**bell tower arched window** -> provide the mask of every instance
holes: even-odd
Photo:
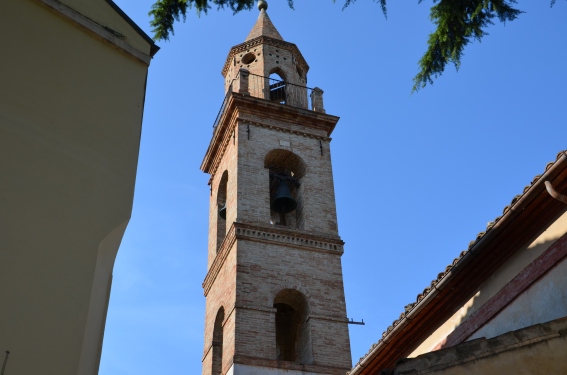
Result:
[[[225,171],[222,176],[219,185],[217,195],[217,252],[225,237],[227,225],[226,224],[227,204],[226,199],[227,201],[228,171]]]
[[[307,300],[304,295],[296,290],[290,289],[284,289],[277,294],[274,300],[274,308],[276,308],[276,315],[275,319],[276,327],[276,347],[277,359],[281,361],[288,361],[303,364],[311,364],[313,360],[310,323],[308,319],[309,315],[309,306]]]
[[[264,162],[264,166],[269,169],[270,210],[271,214],[270,220],[271,224],[291,227],[300,229],[304,227],[305,218],[304,211],[304,203],[302,179],[304,177],[306,170],[305,164],[301,158],[288,150],[276,149],[269,152],[266,156]]]
[[[287,91],[286,87],[287,85],[283,71],[281,68],[275,68],[270,72],[269,79],[269,91],[270,95],[269,99],[277,102],[284,105],[287,101]]]

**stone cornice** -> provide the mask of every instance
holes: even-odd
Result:
[[[207,296],[211,288],[236,240],[243,240],[273,244],[297,248],[309,251],[321,252],[341,256],[344,251],[344,243],[338,236],[332,237],[311,233],[304,231],[272,226],[234,222],[228,232],[222,243],[212,264],[203,282],[204,295]]]
[[[268,44],[279,48],[291,50],[296,58],[297,63],[306,74],[309,70],[309,66],[302,55],[298,48],[295,44],[280,40],[265,36],[260,36],[235,46],[231,48],[221,72],[225,78],[229,68],[229,67],[234,56],[239,53],[263,44]]]
[[[311,251],[315,251],[342,255],[344,251],[343,249],[344,243],[338,236],[334,237],[328,237],[299,230],[295,230],[277,226],[264,226],[256,224],[238,223],[234,222],[234,226],[236,231],[236,238],[246,240],[258,242],[283,244],[284,246],[299,248]]]
[[[227,103],[216,128],[202,163],[201,170],[211,175],[212,180],[228,144],[232,133],[238,121],[258,126],[275,129],[284,132],[294,133],[321,140],[330,141],[329,137],[340,117],[338,117],[319,112],[309,110],[272,102],[273,101],[232,92],[227,99]],[[273,123],[269,125],[248,119],[250,115],[263,118],[281,121],[281,127]],[[316,135],[316,131],[325,132],[327,136]],[[306,130],[299,129],[298,124]],[[315,132],[307,132],[311,128]]]
[[[286,133],[301,135],[310,138],[323,141],[331,141],[330,137],[323,136],[319,136],[312,133],[305,132],[295,129],[291,129],[272,124],[268,124],[260,122],[253,121],[246,119],[240,119],[239,123],[245,124],[249,124],[255,126],[271,129]]]

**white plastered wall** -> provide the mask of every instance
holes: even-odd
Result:
[[[470,340],[483,337],[488,339],[505,333],[527,327],[533,325],[565,317],[567,316],[567,261],[563,260],[540,279],[532,285],[501,311],[492,319],[466,340]]]

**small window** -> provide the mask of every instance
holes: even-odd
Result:
[[[247,53],[247,54],[243,56],[241,60],[242,64],[246,65],[251,63],[255,61],[256,57],[253,53]]]

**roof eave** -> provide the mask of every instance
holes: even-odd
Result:
[[[154,40],[143,31],[124,11],[116,4],[111,0],[105,0],[124,20],[134,28],[136,32],[150,44],[150,56],[152,57],[160,50],[159,46],[155,44]]]

